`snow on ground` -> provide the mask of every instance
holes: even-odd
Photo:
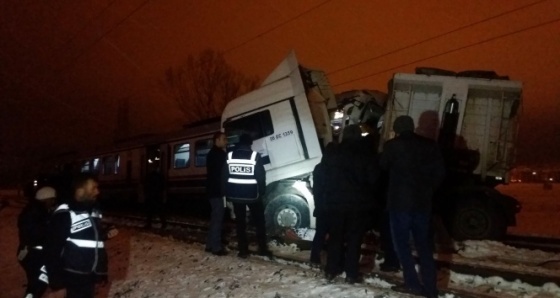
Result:
[[[240,259],[232,252],[229,256],[220,257],[205,253],[202,245],[177,242],[171,239],[147,234],[141,234],[131,237],[131,250],[126,279],[113,282],[109,293],[111,297],[272,297],[369,297],[387,292],[383,288],[391,285],[375,279],[368,280],[366,286],[354,286],[341,283],[328,284],[320,271],[311,269],[305,266],[292,266],[267,260],[262,257],[252,256],[247,259]]]
[[[187,243],[164,237],[125,228],[120,234],[107,243],[110,256],[110,283],[98,289],[97,297],[325,297],[409,297],[389,290],[391,284],[376,278],[369,278],[361,285],[347,285],[341,280],[328,284],[320,271],[298,263],[277,259],[272,261],[256,256],[240,260],[232,251],[229,256],[220,257],[205,253],[202,245]],[[454,259],[478,264],[483,267],[485,262],[506,259],[510,262],[503,265],[521,271],[529,268],[542,274],[560,275],[560,269],[552,267],[533,269],[532,265],[560,259],[558,254],[514,248],[492,241],[467,241],[462,243],[460,253],[451,255]],[[20,209],[14,204],[0,210],[0,272],[0,298],[21,297],[25,282],[23,271],[15,260],[17,237],[16,220]],[[513,229],[522,233],[559,236],[560,219],[557,215],[558,187],[552,192],[539,191],[538,184],[531,187],[523,186],[518,198],[524,199],[525,213],[520,215],[522,226]],[[484,293],[502,293],[504,297],[560,297],[560,290],[556,284],[547,284],[542,287],[533,287],[518,281],[508,282],[499,277],[485,278],[448,272],[448,284],[474,288]],[[294,245],[280,245],[272,243],[271,247],[275,254],[289,256],[302,260],[306,260],[310,251],[301,251]],[[311,238],[313,230],[299,231],[300,237]],[[452,294],[439,297],[452,298]],[[535,196],[537,200],[531,201]]]

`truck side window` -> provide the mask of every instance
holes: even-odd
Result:
[[[264,110],[253,114],[224,123],[224,127],[228,140],[228,148],[236,143],[237,143],[239,136],[244,133],[250,134],[254,140],[262,138],[274,134],[274,129],[272,123],[271,115],[269,110]]]

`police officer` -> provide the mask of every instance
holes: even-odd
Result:
[[[227,160],[222,171],[222,187],[224,195],[233,202],[236,219],[236,228],[238,244],[238,256],[241,258],[247,258],[249,254],[248,247],[248,242],[246,232],[246,209],[248,208],[256,226],[257,238],[259,249],[258,254],[264,256],[271,257],[272,253],[268,249],[266,238],[264,215],[264,209],[262,201],[262,197],[265,193],[266,187],[266,173],[260,155],[251,149],[252,141],[252,137],[247,134],[242,134],[234,151],[228,153]]]
[[[96,206],[96,198],[99,193],[98,184],[94,177],[89,174],[82,174],[75,179],[73,184],[74,194],[74,200],[60,206],[55,210],[49,226],[46,250],[46,267],[49,274],[49,284],[52,291],[51,297],[94,297],[94,291],[95,283],[107,280],[108,260],[104,245],[104,240],[113,236],[118,232],[114,229],[105,234],[101,226],[101,215]]]
[[[39,189],[36,193],[34,199],[30,199],[29,203],[23,209],[18,218],[19,241],[18,252],[18,260],[25,271],[27,279],[27,286],[25,294],[25,298],[41,297],[47,288],[48,280],[44,265],[44,255],[43,251],[46,240],[46,234],[49,218],[56,199],[56,192],[54,188],[45,186]]]

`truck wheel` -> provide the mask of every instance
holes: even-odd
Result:
[[[304,199],[294,194],[281,194],[270,201],[265,208],[265,213],[267,232],[270,236],[276,236],[281,234],[281,232],[287,228],[298,228],[309,227],[310,223],[309,212],[309,208]]]
[[[456,240],[477,240],[486,239],[497,240],[505,236],[507,229],[504,216],[500,214],[492,207],[480,202],[472,200],[458,204],[455,214],[452,220],[452,237]]]

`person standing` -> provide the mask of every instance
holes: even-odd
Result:
[[[325,191],[327,176],[324,161],[320,161],[314,168],[312,176],[313,178],[313,195],[315,206],[313,212],[313,216],[316,217],[316,225],[315,234],[312,243],[310,254],[310,264],[314,267],[321,267],[321,252],[325,245],[329,229],[325,201]],[[325,154],[329,154],[328,152],[332,150],[335,146],[335,143],[331,142],[325,147]]]
[[[37,190],[35,195],[23,209],[18,218],[19,243],[17,253],[19,263],[25,271],[27,280],[27,285],[24,297],[28,298],[41,297],[44,293],[48,285],[48,277],[44,267],[45,263],[44,252],[43,250],[47,239],[46,233],[50,215],[56,199],[56,192],[54,188],[46,186]]]
[[[249,254],[247,237],[246,232],[246,209],[248,208],[256,226],[257,239],[259,250],[257,254],[271,258],[272,254],[268,248],[266,237],[264,214],[264,209],[262,199],[266,190],[266,174],[263,163],[259,154],[251,149],[251,146],[253,141],[251,136],[247,134],[242,134],[236,147],[233,151],[228,153],[226,163],[222,169],[222,187],[223,193],[227,198],[233,202],[236,219],[236,229],[238,244],[238,257],[243,258],[247,258]]]
[[[360,248],[367,224],[375,206],[374,189],[378,173],[378,169],[372,149],[365,146],[361,137],[361,128],[356,125],[349,125],[344,128],[342,142],[331,151],[327,151],[323,158],[326,173],[325,192],[326,217],[328,218],[329,234],[327,261],[325,276],[329,281],[335,278],[338,274],[342,263],[346,276],[346,282],[351,284],[361,282],[359,271]]]
[[[324,164],[321,162],[315,166],[313,173],[313,195],[315,204],[315,208],[312,215],[316,217],[316,229],[311,248],[310,255],[310,264],[315,267],[320,267],[321,263],[321,252],[325,243],[328,232],[328,226],[326,223],[326,209],[324,205],[325,185],[325,175]]]
[[[226,152],[227,140],[226,135],[222,132],[218,132],[214,134],[213,141],[213,145],[208,154],[206,160],[207,173],[206,188],[206,192],[211,208],[211,215],[210,226],[206,243],[206,248],[205,250],[219,256],[227,255],[227,251],[222,246],[222,232],[225,208],[225,200],[221,193],[221,175],[223,166],[226,162],[227,156]]]
[[[152,226],[153,219],[156,214],[158,215],[161,223],[161,230],[165,229],[167,225],[164,194],[165,190],[165,179],[160,169],[160,165],[153,165],[151,171],[147,174],[145,183],[144,188],[146,199],[146,223],[145,228],[151,228]]]
[[[61,205],[53,212],[47,233],[48,237],[45,249],[45,258],[46,268],[49,275],[49,285],[51,289],[51,297],[57,298],[94,297],[95,283],[107,281],[108,259],[104,244],[104,240],[111,238],[117,234],[117,229],[112,229],[105,233],[101,225],[101,214],[96,205],[96,199],[99,193],[98,184],[94,176],[87,174],[81,174],[73,181],[74,199],[67,203]]]
[[[400,116],[395,119],[393,126],[396,137],[386,142],[380,160],[380,166],[389,172],[387,207],[389,214],[391,233],[395,250],[403,270],[404,286],[396,286],[394,290],[430,297],[437,297],[437,273],[433,256],[433,245],[430,231],[432,204],[432,199],[436,190],[443,180],[445,173],[443,158],[436,141],[414,134],[414,122],[410,116]],[[415,263],[409,243],[411,233],[420,261],[421,284],[415,269]]]

